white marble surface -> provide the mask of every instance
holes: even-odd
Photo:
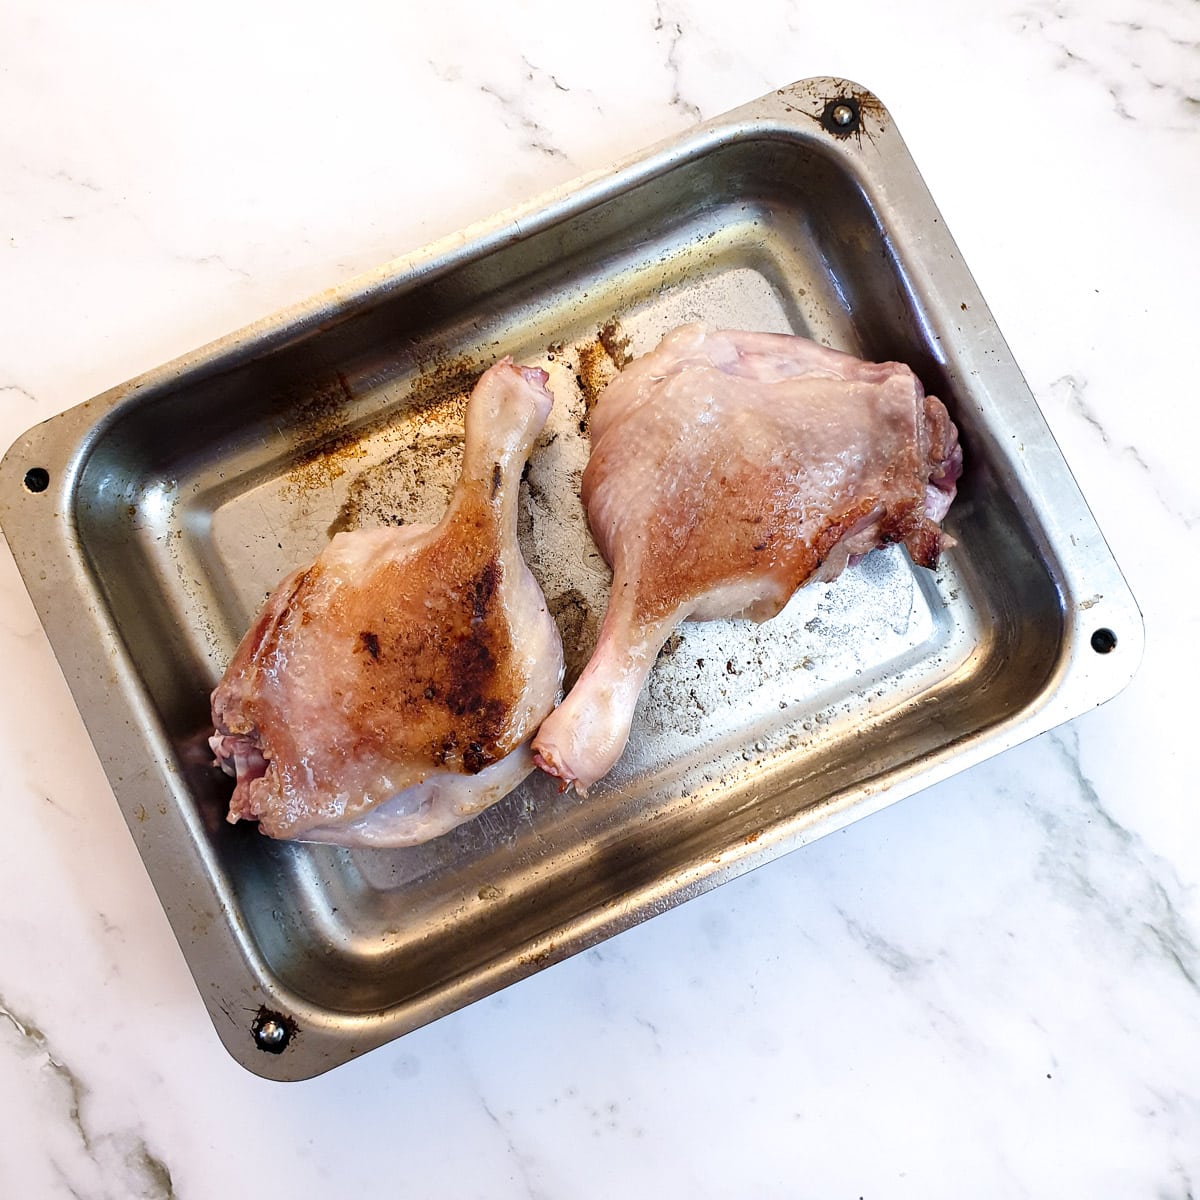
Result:
[[[6,549],[0,549],[0,798],[0,1196],[9,1197],[822,1197],[1187,1197],[1200,1193],[1200,812],[1192,761],[1197,656],[1196,279],[1200,272],[1200,7],[1192,0],[925,0],[804,5],[777,0],[615,0],[579,11],[563,3],[165,6],[130,0],[104,5],[7,0],[0,24],[0,441],[120,380],[490,212],[805,75],[842,74],[870,86],[888,104],[1146,612],[1147,652],[1135,683],[1107,707],[311,1083],[269,1085],[236,1066],[217,1042]]]

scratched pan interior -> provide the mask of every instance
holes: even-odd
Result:
[[[5,489],[4,527],[220,1035],[236,1059],[263,1075],[294,1079],[322,1071],[617,931],[661,909],[1108,698],[1132,673],[1142,632],[1136,608],[887,113],[868,93],[838,80],[812,80],[764,98],[619,168],[385,269],[323,300],[236,335],[32,430],[9,454],[6,480],[42,465],[52,478],[44,493]],[[608,580],[577,499],[590,402],[624,356],[649,349],[670,327],[688,322],[805,334],[869,358],[907,361],[952,410],[966,450],[966,473],[946,526],[958,541],[936,573],[914,570],[900,548],[877,552],[833,584],[808,587],[769,625],[732,621],[686,626],[666,646],[638,708],[629,752],[584,801],[537,775],[480,818],[423,847],[388,852],[278,843],[221,820],[231,787],[207,754],[208,696],[259,604],[282,575],[318,552],[335,529],[438,517],[457,471],[464,397],[479,371],[504,353],[548,370],[556,404],[522,486],[520,540],[563,631],[570,683],[592,648]],[[260,1053],[249,1029],[265,1010],[295,1024],[283,1054]],[[862,124],[849,138],[825,130],[818,119],[839,95],[855,99]],[[1088,641],[1098,627],[1115,630],[1119,651],[1099,656]]]

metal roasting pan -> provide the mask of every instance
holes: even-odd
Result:
[[[591,174],[126,383],[32,429],[11,447],[0,472],[0,522],[221,1040],[239,1063],[264,1076],[288,1081],[320,1073],[1106,701],[1129,680],[1141,654],[1142,617],[888,112],[870,92],[841,79],[810,79],[773,93],[608,170]],[[318,553],[332,530],[385,521],[437,519],[457,471],[464,399],[478,372],[504,353],[547,369],[557,404],[522,486],[521,543],[563,629],[570,681],[588,658],[609,579],[587,531],[578,495],[590,402],[621,360],[651,348],[670,327],[694,319],[712,326],[799,332],[874,360],[904,360],[949,407],[965,443],[966,473],[946,527],[958,541],[936,573],[913,569],[901,548],[877,552],[832,584],[805,588],[774,622],[688,624],[666,646],[637,712],[631,745],[615,771],[583,800],[538,775],[480,818],[421,848],[375,852],[276,842],[223,820],[230,785],[207,753],[209,694],[264,596],[287,571]]]

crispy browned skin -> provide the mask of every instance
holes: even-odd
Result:
[[[322,600],[326,636],[344,641],[352,650],[345,659],[330,699],[343,704],[347,720],[360,730],[356,747],[396,760],[439,766],[459,764],[472,774],[514,749],[519,730],[510,727],[509,716],[529,682],[527,666],[513,656],[511,631],[499,594],[505,571],[486,532],[492,522],[478,497],[465,510],[457,511],[442,537],[402,561],[385,560],[364,583],[336,585]],[[250,708],[259,728],[285,722],[285,716],[261,701]],[[422,592],[410,586],[414,578],[444,580],[454,586]],[[293,601],[303,611],[318,568],[311,570]]]

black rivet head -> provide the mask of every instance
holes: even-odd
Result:
[[[1091,637],[1090,642],[1094,651],[1099,654],[1107,654],[1116,648],[1117,638],[1114,632],[1110,629],[1102,627],[1094,631]]]
[[[835,97],[827,102],[822,113],[821,124],[827,131],[840,137],[844,137],[859,131],[861,124],[861,109],[858,101],[852,96]]]

